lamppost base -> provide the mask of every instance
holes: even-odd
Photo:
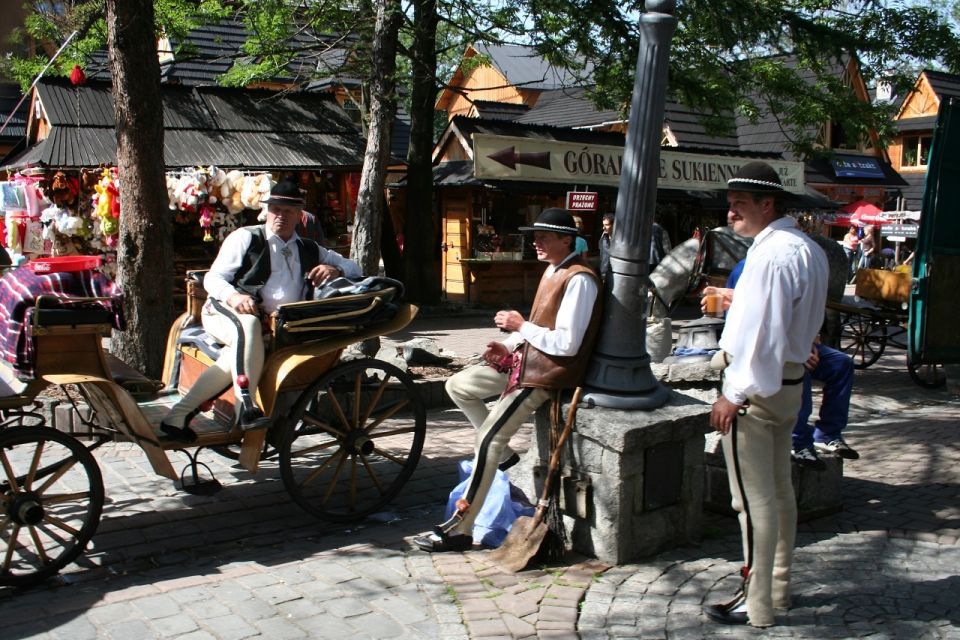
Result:
[[[616,393],[586,386],[582,401],[588,406],[595,406],[619,410],[653,410],[661,407],[668,401],[670,394],[670,389],[657,382],[654,387],[640,392],[624,393]]]

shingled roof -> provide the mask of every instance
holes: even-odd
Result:
[[[250,60],[241,47],[253,36],[241,19],[227,18],[216,23],[201,25],[191,31],[181,40],[172,39],[170,43],[174,57],[161,61],[161,78],[164,83],[192,86],[214,86],[219,84],[219,77],[231,69],[238,60]],[[303,55],[296,57],[285,66],[284,72],[269,80],[281,84],[305,84],[319,77],[337,75],[347,62],[347,58],[342,49],[334,48],[324,50],[322,44],[333,39],[312,32],[308,29],[300,29],[293,37],[289,45],[303,49]],[[93,80],[110,81],[110,72],[106,50],[101,50],[88,55],[87,75]]]
[[[582,85],[592,74],[592,65],[587,63],[583,71],[578,74],[570,70],[552,65],[532,48],[520,45],[493,45],[478,43],[472,46],[478,53],[488,56],[492,65],[504,76],[511,85],[521,88],[549,90]]]
[[[932,89],[941,99],[945,97],[960,97],[960,75],[946,73],[928,69],[923,71]]]
[[[29,110],[29,100],[24,100],[18,109],[17,104],[23,95],[18,86],[14,84],[0,83],[0,127],[11,116],[9,122],[0,136],[0,145],[8,144],[13,145],[18,143],[26,137],[26,126]]]
[[[214,164],[231,167],[257,169],[317,169],[337,167],[359,167],[362,163],[364,141],[333,95],[301,92],[277,92],[209,87],[187,87],[162,85],[162,96],[164,111],[164,163],[168,167]],[[44,80],[35,88],[39,104],[52,127],[49,136],[10,162],[11,168],[37,164],[50,167],[69,168],[117,163],[111,87],[108,83],[91,82],[81,87],[72,87],[66,80]]]

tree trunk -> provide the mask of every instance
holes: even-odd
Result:
[[[409,300],[423,304],[436,303],[440,298],[440,277],[438,269],[439,245],[438,222],[434,213],[432,164],[434,109],[437,93],[436,73],[437,69],[436,36],[438,21],[436,0],[415,0],[414,5],[414,31],[411,49],[412,74],[410,139],[407,159],[408,165],[407,181],[408,189],[404,227],[404,259],[406,292]]]
[[[147,375],[156,378],[161,375],[167,332],[173,319],[172,296],[173,253],[171,218],[168,211],[164,172],[163,143],[163,114],[152,0],[106,0],[106,14],[116,127],[121,212],[119,230],[117,279],[125,294],[126,331],[114,333],[112,352]]]
[[[350,255],[367,275],[377,275],[379,268],[381,227],[382,221],[387,162],[389,158],[392,123],[396,113],[395,73],[398,34],[401,18],[400,0],[376,0],[376,18],[371,57],[369,124],[366,148],[357,200],[357,208]]]

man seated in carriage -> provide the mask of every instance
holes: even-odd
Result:
[[[160,426],[166,437],[189,443],[197,438],[189,424],[203,403],[218,396],[233,386],[238,403],[238,422],[241,429],[251,429],[266,426],[267,421],[253,399],[262,370],[265,354],[260,318],[275,312],[280,305],[310,298],[314,287],[327,280],[338,277],[357,278],[363,274],[357,264],[297,234],[296,229],[305,202],[295,181],[284,180],[275,185],[265,202],[268,206],[265,224],[243,227],[231,233],[225,240],[203,283],[209,298],[202,308],[201,319],[204,330],[225,345],[215,363],[202,374],[188,392],[169,412]]]

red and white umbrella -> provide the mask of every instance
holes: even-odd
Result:
[[[864,200],[860,200],[840,207],[838,211],[842,213],[850,214],[850,222],[855,225],[862,226],[877,224],[883,222],[882,214],[882,210],[876,206]]]

